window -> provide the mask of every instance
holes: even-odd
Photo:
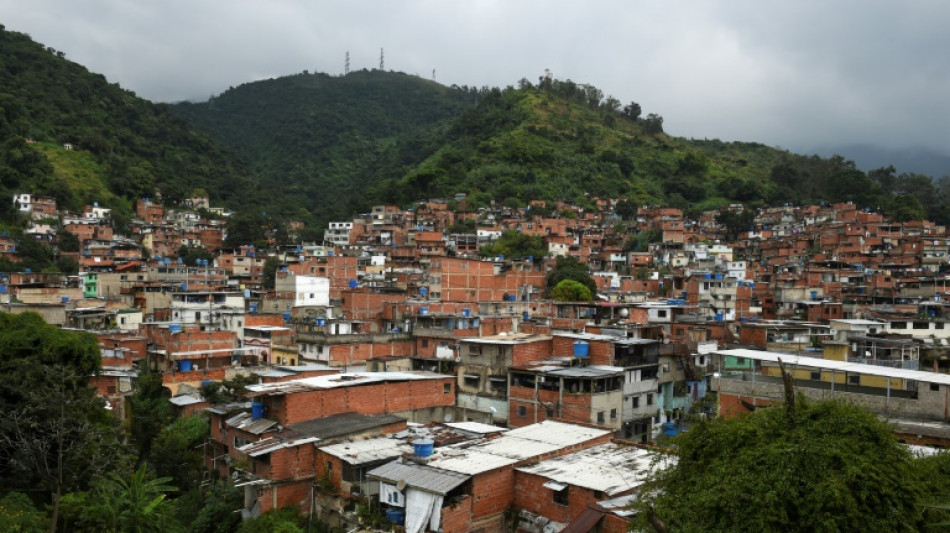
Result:
[[[553,408],[547,408],[546,411],[546,417],[548,418],[552,418],[555,416],[555,412]]]
[[[617,409],[615,408],[610,410],[610,417],[611,421],[615,421],[617,418]]]
[[[553,503],[563,506],[567,506],[569,501],[568,493],[569,487],[564,487],[562,490],[553,490]]]
[[[464,375],[464,386],[472,388],[479,388],[480,382],[480,377],[477,375]]]
[[[939,384],[935,383],[931,383],[930,386],[930,390],[936,392],[938,392],[940,389]]]
[[[604,424],[605,422],[605,415],[603,411],[601,411],[597,413],[597,423],[600,424]]]
[[[914,321],[913,324],[913,329],[918,330],[924,329],[923,330],[929,329],[929,322],[923,321]]]
[[[819,371],[814,371],[810,373],[810,379],[813,380],[817,381],[821,379],[821,372]]]
[[[427,348],[428,346],[428,339],[422,339],[421,342],[421,347],[423,348]]]
[[[526,412],[526,407],[522,405],[518,405],[520,406],[517,406],[517,416],[520,417],[525,417],[527,413]]]
[[[848,378],[848,384],[851,385],[860,385],[860,376],[858,375],[849,375]]]
[[[633,408],[639,408],[640,401],[640,397],[639,396],[635,396],[631,398]]]
[[[653,393],[648,393],[647,396],[647,400],[646,402],[648,406],[653,405],[654,401],[654,397]]]
[[[444,394],[448,394],[452,392],[452,388],[451,383],[444,383],[443,386],[443,392]]]

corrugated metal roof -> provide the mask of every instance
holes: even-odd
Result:
[[[239,451],[246,454],[251,457],[256,457],[268,454],[275,451],[286,448],[293,448],[307,444],[311,444],[320,440],[316,437],[288,438],[269,437],[260,441],[250,443],[238,448]]]
[[[250,413],[243,412],[229,419],[225,422],[227,426],[258,435],[276,426],[279,422],[262,418],[254,420]]]
[[[429,464],[446,470],[472,475],[520,462],[520,461],[547,454],[597,438],[609,435],[611,431],[548,420],[509,431],[503,435],[488,442],[462,449],[447,447],[439,449],[441,457],[432,460]]]
[[[170,398],[169,401],[173,404],[180,407],[202,403],[205,401],[200,395],[196,396],[188,395],[181,395]]]
[[[470,475],[474,475],[517,463],[519,459],[505,456],[480,450],[477,446],[463,450],[455,450],[443,448],[439,449],[440,457],[430,460],[429,464],[445,470]]]
[[[597,491],[601,491],[610,496],[630,491],[640,486],[650,474],[656,470],[661,470],[672,464],[673,460],[670,456],[660,455],[655,452],[641,448],[611,444],[605,444],[560,457],[549,459],[536,464],[517,468],[518,471],[541,476],[555,482],[582,487]]]
[[[560,533],[587,533],[593,530],[607,512],[591,507],[586,507],[584,511],[568,524]]]
[[[407,486],[434,493],[444,495],[468,480],[470,476],[423,465],[411,464],[404,464],[396,462],[392,462],[376,468],[366,473],[369,477],[386,481],[393,484],[404,481]]]
[[[783,354],[764,351],[744,349],[734,349],[730,350],[718,350],[712,353],[720,355],[751,359],[760,361],[777,363],[780,357],[785,365],[800,366],[833,371],[893,378],[945,385],[950,385],[950,374],[940,374],[933,372],[911,370],[881,366],[800,356],[792,354]]]
[[[586,367],[571,367],[548,371],[549,375],[569,377],[590,377],[592,378],[619,375],[624,372],[624,368],[612,366],[588,366]]]

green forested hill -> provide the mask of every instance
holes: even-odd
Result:
[[[562,199],[585,204],[590,196],[629,198],[633,203],[660,203],[698,211],[737,201],[753,205],[845,201],[880,210],[898,219],[925,218],[950,224],[950,181],[880,169],[865,173],[840,157],[801,156],[760,144],[675,138],[664,134],[660,115],[643,115],[635,102],[625,106],[591,86],[544,78],[535,86],[522,79],[518,89],[477,89],[449,87],[398,72],[361,71],[342,76],[305,73],[240,85],[202,103],[154,104],[140,98],[21,34],[0,29],[0,197],[22,191],[51,195],[69,210],[96,200],[127,215],[133,197],[160,195],[171,204],[201,187],[217,202],[240,210],[253,228],[292,218],[308,223],[307,237],[316,237],[328,218],[346,217],[379,201],[406,204],[421,198],[468,194],[470,207],[494,201],[520,206],[533,199]],[[0,215],[10,212],[10,202],[0,201]],[[63,143],[73,144],[74,152],[62,150]]]
[[[567,200],[584,204],[588,194],[603,197],[626,197],[636,204],[659,203],[698,211],[739,202],[756,205],[848,201],[885,212],[899,219],[927,218],[950,223],[950,183],[946,178],[935,183],[929,177],[909,174],[895,175],[893,167],[863,173],[841,157],[803,156],[756,143],[674,138],[662,133],[662,116],[651,114],[641,118],[640,107],[634,103],[623,107],[613,98],[604,99],[596,88],[567,81],[544,80],[536,87],[523,80],[519,89],[489,90],[477,107],[454,122],[452,127],[427,140],[429,155],[407,172],[391,172],[381,164],[373,199],[402,203],[416,198],[468,193],[469,205],[481,205],[490,200],[519,206],[532,199]],[[413,151],[397,145],[389,151],[398,154]]]
[[[252,189],[249,172],[240,165],[234,155],[168,112],[167,106],[149,102],[66,59],[64,54],[33,41],[25,34],[5,30],[0,26],[0,196],[8,198],[17,191],[52,195],[64,208],[77,209],[87,202],[98,201],[128,214],[133,198],[161,193],[163,200],[173,201],[186,197],[198,186],[207,189],[217,201],[236,202],[243,190]],[[74,146],[74,152],[66,155],[62,147],[66,142]],[[11,202],[0,200],[0,210],[7,211]]]
[[[293,214],[301,208],[315,212],[319,218],[346,216],[365,200],[365,186],[373,184],[379,157],[390,146],[400,141],[405,145],[414,144],[473,106],[478,92],[446,87],[425,79],[401,73],[363,70],[340,76],[305,73],[244,84],[202,103],[180,103],[171,107],[172,111],[245,156],[261,178],[265,189],[274,193],[271,209]],[[387,171],[398,171],[398,161],[386,160]]]

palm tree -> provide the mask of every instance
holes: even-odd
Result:
[[[181,528],[174,518],[176,507],[173,501],[167,499],[167,494],[177,489],[168,483],[172,478],[164,477],[149,479],[147,468],[143,465],[128,479],[117,476],[112,477],[99,483],[93,491],[94,499],[98,502],[89,512],[102,526],[104,531],[118,533],[153,533],[175,531]]]

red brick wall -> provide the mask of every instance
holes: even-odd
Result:
[[[264,399],[270,418],[278,420],[282,424],[286,425],[347,412],[354,412],[362,414],[379,414],[434,407],[452,406],[455,402],[455,376],[447,376],[443,378],[398,382],[390,382],[361,386],[340,387],[331,389],[293,393],[285,396],[271,396]],[[448,392],[444,392],[444,385],[448,383]]]
[[[300,479],[311,478],[315,475],[314,457],[316,449],[311,443],[290,448],[286,448],[270,453],[270,465],[268,478],[274,480]]]
[[[473,476],[472,483],[473,500],[472,507],[472,520],[478,520],[504,511],[514,502],[514,474],[513,465],[504,467]]]
[[[516,471],[514,483],[515,495],[514,506],[519,509],[524,509],[558,522],[569,523],[591,504],[596,502],[604,497],[597,498],[591,490],[575,486],[568,486],[568,506],[561,505],[553,502],[553,490],[542,486],[549,478],[523,472]]]
[[[740,333],[740,343],[742,344],[756,346],[764,349],[767,344],[767,330],[763,328],[742,327]]]
[[[723,394],[721,393],[719,397],[719,412],[721,417],[728,418],[732,418],[751,411],[741,402],[743,402],[756,406],[769,406],[775,403],[766,399]]]
[[[552,353],[553,348],[551,339],[541,340],[525,343],[517,344],[512,347],[512,364],[516,365],[523,364],[534,361],[541,361],[550,358]]]
[[[443,533],[468,533],[471,529],[471,511],[472,501],[471,497],[466,495],[463,499],[451,505],[442,508],[440,525]]]
[[[261,507],[262,513],[274,508],[279,508],[288,505],[297,505],[302,511],[308,509],[311,496],[311,481],[305,481],[293,482],[288,484],[262,489],[258,497]],[[276,507],[274,504],[276,498]]]
[[[401,357],[413,355],[414,341],[410,340],[383,343],[357,343],[332,345],[328,346],[329,350],[329,366],[343,366],[364,361],[378,357],[389,356],[396,356]]]

